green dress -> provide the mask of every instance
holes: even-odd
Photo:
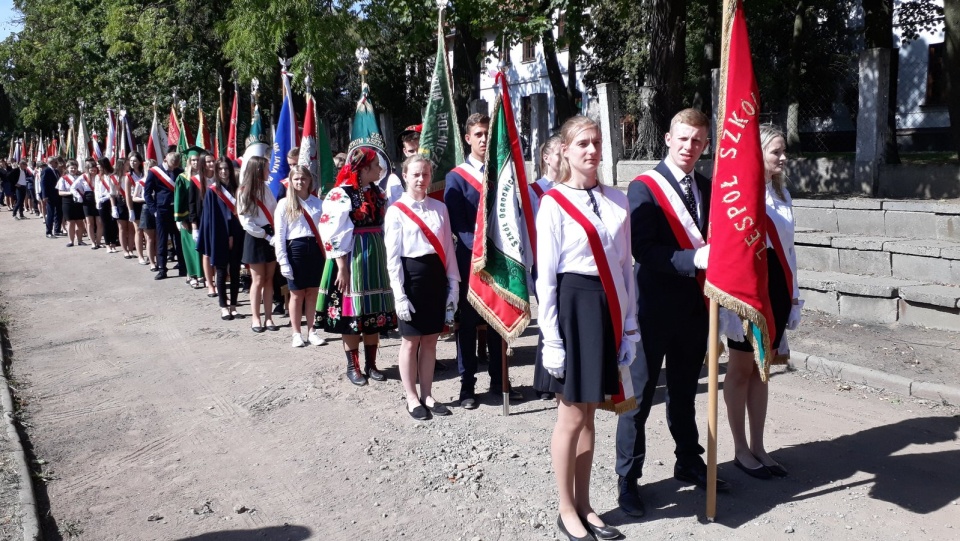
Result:
[[[203,272],[198,251],[190,229],[185,227],[180,229],[183,256],[185,261],[188,278],[203,278]],[[185,174],[181,174],[176,178],[174,197],[174,219],[178,222],[187,223],[190,227],[189,216],[189,193],[191,181]]]

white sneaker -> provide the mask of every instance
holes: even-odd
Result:
[[[305,345],[301,334],[293,334],[292,341],[292,347],[297,348],[306,346]]]
[[[315,331],[311,331],[308,336],[308,340],[311,345],[318,346],[326,345],[327,341],[323,338],[318,335]]]

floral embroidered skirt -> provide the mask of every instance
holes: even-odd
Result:
[[[339,270],[336,259],[328,257],[323,271],[317,303],[316,326],[331,333],[352,335],[363,334],[375,334],[385,330],[396,329],[398,324],[392,292],[386,267],[386,254],[382,227],[358,228],[354,231],[353,248],[349,258],[351,290],[349,295],[345,295],[335,287],[335,281]]]

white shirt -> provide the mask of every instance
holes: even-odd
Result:
[[[93,191],[90,178],[88,174],[84,174],[78,177],[71,187],[70,190],[73,195],[74,202],[83,203],[83,195],[87,192]]]
[[[766,186],[766,207],[767,213],[774,223],[780,240],[784,248],[787,261],[793,276],[793,281],[791,295],[791,299],[798,299],[800,295],[797,272],[797,259],[794,244],[795,223],[792,208],[792,198],[784,188],[785,201],[780,200],[777,196],[771,182],[767,181]],[[767,241],[767,247],[772,249],[773,245],[768,232]]]
[[[437,253],[418,225],[401,210],[391,205],[386,212],[384,226],[384,238],[386,249],[386,263],[394,298],[401,299],[405,298],[401,257],[416,257]],[[454,252],[453,238],[447,209],[444,204],[430,197],[426,197],[421,201],[417,201],[407,194],[403,194],[399,200],[413,211],[437,237],[444,251],[448,284],[447,299],[459,299],[459,288],[460,276]]]
[[[132,180],[131,185],[131,192],[130,196],[132,202],[144,202],[144,191],[145,175],[138,175],[135,171],[130,171],[129,174]]]
[[[58,192],[70,192],[72,184],[75,182],[75,179],[68,174],[63,174],[59,179],[56,188]],[[63,193],[60,194],[63,195]]]
[[[529,186],[528,189],[529,196],[534,214],[535,217],[539,210],[540,198],[533,189],[533,185],[539,186],[542,190],[545,193],[555,186],[555,182],[547,177],[542,177]]]
[[[286,215],[286,208],[291,197],[297,197],[291,190],[286,197],[277,203],[275,210],[275,232],[277,238],[274,245],[279,266],[289,266],[286,244],[287,240],[308,237],[313,238],[312,230],[302,213],[294,222],[288,222]],[[322,202],[315,196],[311,195],[305,200],[301,200],[301,206],[311,217],[316,225],[320,221]]]
[[[318,230],[324,240],[327,259],[337,258],[351,253],[353,249],[353,242],[354,224],[349,214],[354,210],[352,200],[341,186],[330,190],[324,200],[324,206],[325,212],[318,223]],[[361,193],[369,189],[374,189],[372,184],[361,188]]]
[[[664,160],[664,162],[673,175],[675,179],[682,189],[683,187],[681,181],[687,174],[685,173],[668,158]],[[698,214],[702,208],[701,195],[695,177],[695,171],[692,171],[689,175],[692,179],[691,186],[691,190],[693,194]],[[694,216],[694,221],[699,223],[699,216]]]
[[[242,214],[238,214],[241,225],[245,231],[253,237],[270,239],[265,230],[264,227],[272,224],[260,207],[254,200],[252,210]],[[278,203],[271,190],[265,187],[263,191],[263,198],[261,202],[271,214],[274,225],[276,221]],[[242,191],[246,187],[241,187]]]
[[[405,192],[401,179],[396,173],[391,173],[385,180],[384,186],[382,188],[388,200],[388,205],[391,205],[402,197]]]
[[[26,178],[26,172],[21,168],[19,168],[19,177],[18,181],[16,185],[19,186],[26,186],[27,183]]]
[[[101,207],[102,203],[109,200],[113,187],[113,183],[109,175],[103,174],[99,174],[94,181],[94,191],[98,210]]]
[[[551,198],[544,198],[536,219],[538,235],[536,288],[539,304],[539,324],[545,344],[557,348],[563,348],[563,342],[560,336],[557,299],[557,274],[572,273],[599,277],[597,265],[585,231],[582,226],[571,217]],[[598,228],[598,233],[609,238],[612,249],[606,253],[611,273],[621,273],[627,298],[620,303],[626,306],[623,327],[624,334],[638,329],[636,314],[636,289],[630,243],[629,205],[626,194],[610,187],[599,186],[590,190],[597,204],[604,229]],[[559,183],[554,189],[558,190],[588,218],[596,216],[589,198],[588,190],[575,189]]]

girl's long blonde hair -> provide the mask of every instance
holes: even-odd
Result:
[[[238,198],[238,211],[240,214],[249,215],[257,212],[256,202],[263,200],[266,186],[265,182],[267,166],[267,160],[259,156],[251,156],[248,160],[241,183]]]
[[[760,129],[760,144],[765,163],[765,155],[767,147],[777,138],[782,138],[786,143],[786,136],[780,128],[772,124],[761,124]],[[771,179],[773,188],[776,194],[781,201],[786,201],[785,190],[788,179],[785,173],[775,174]]]
[[[294,174],[299,173],[306,177],[308,189],[313,186],[313,177],[309,169],[306,166],[298,165],[290,168],[289,181],[286,199],[287,203],[285,214],[288,223],[291,223],[298,219],[303,211],[301,201],[299,197],[294,190],[292,181]]]

